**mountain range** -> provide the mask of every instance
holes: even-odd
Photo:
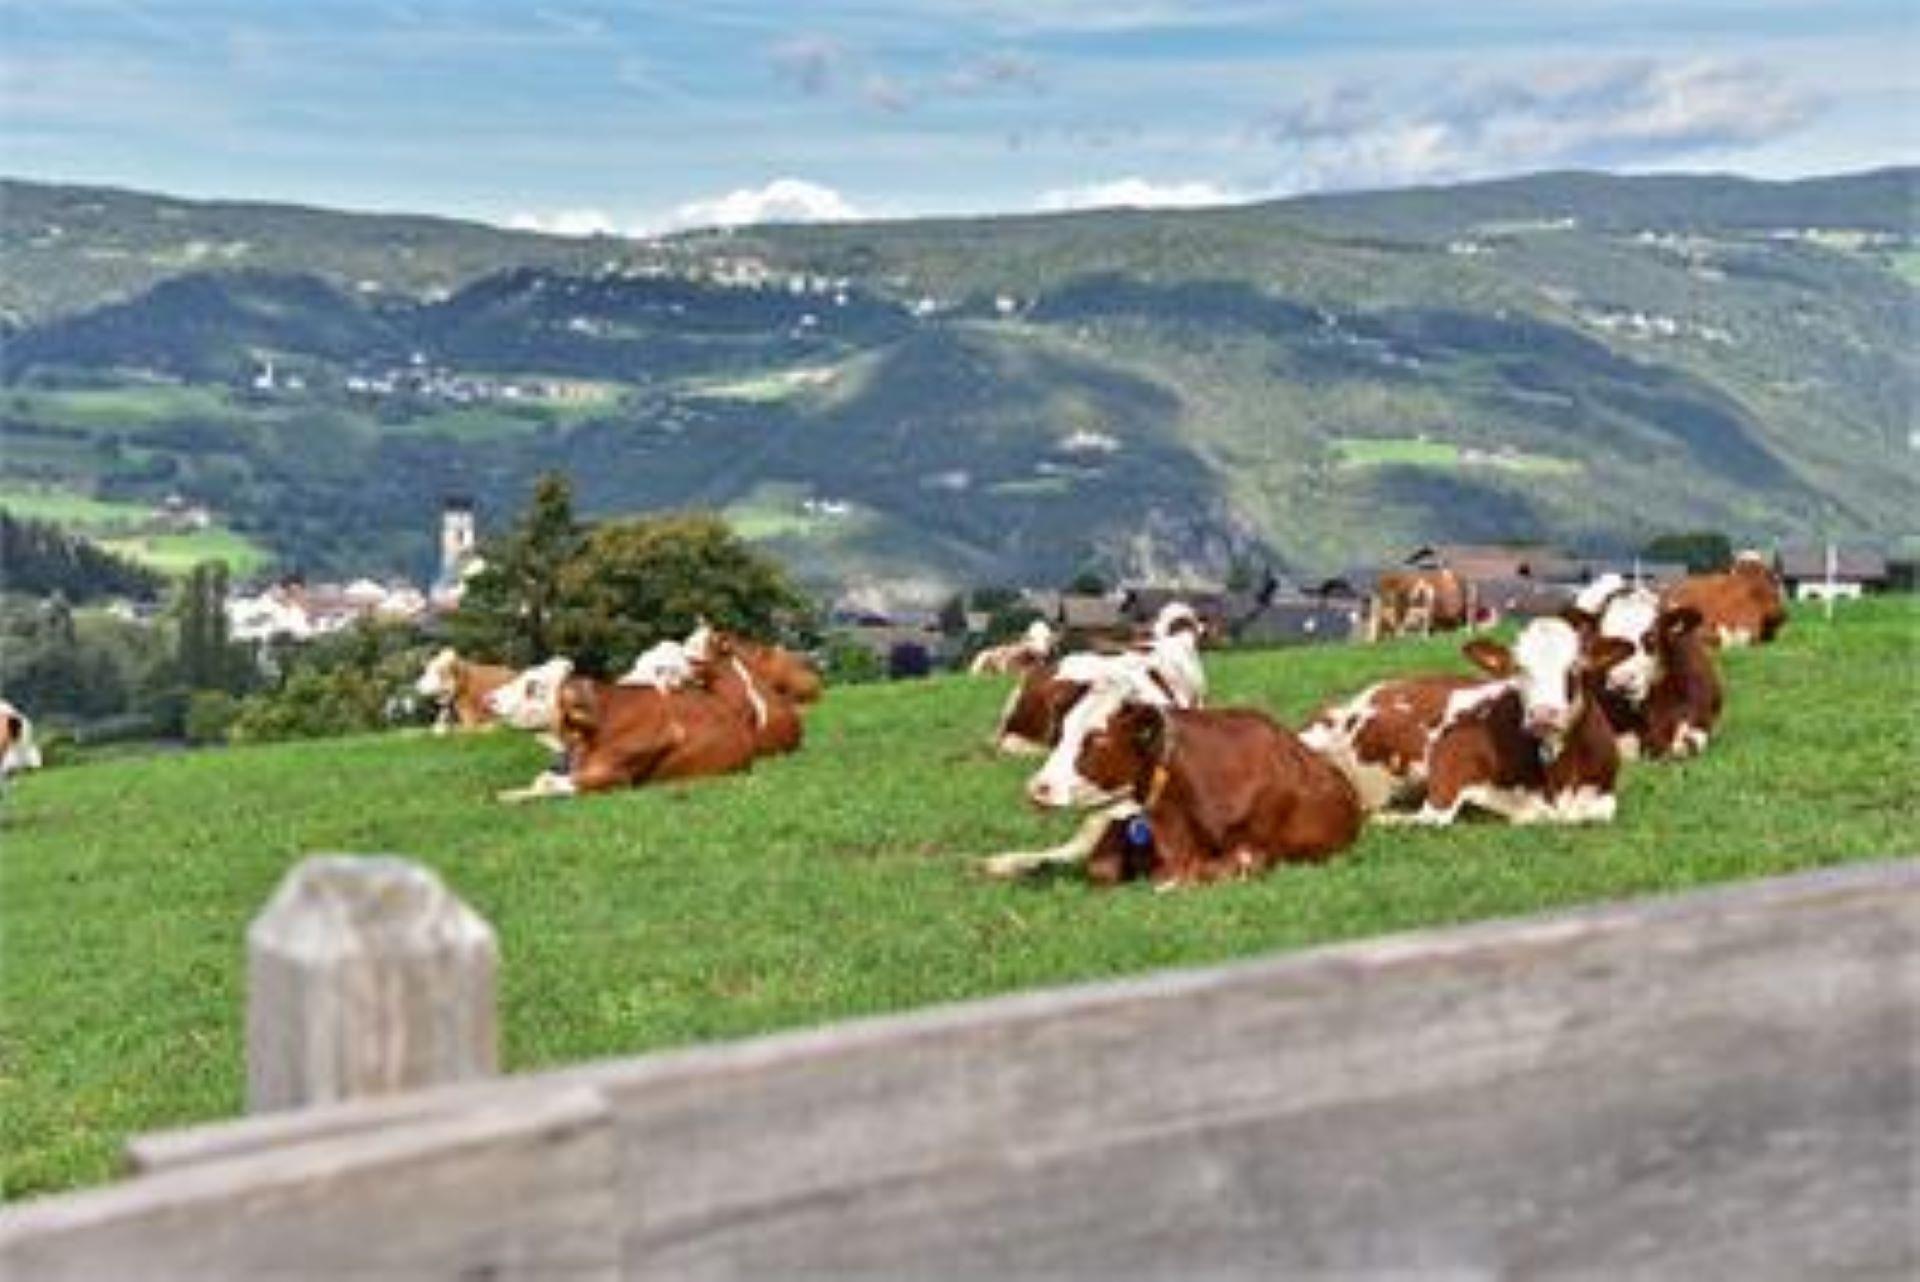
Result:
[[[1824,537],[1913,547],[1920,347],[1914,345],[1920,169],[1774,183],[1726,177],[1555,173],[1474,185],[1312,197],[1228,208],[763,227],[644,240],[555,238],[445,220],[231,203],[12,181],[0,185],[0,504],[131,510],[179,494],[288,567],[319,573],[430,572],[436,507],[449,493],[477,499],[484,526],[505,521],[543,468],[567,470],[589,514],[712,506],[819,585],[928,599],[961,583],[1060,581],[1088,569],[1110,578],[1213,579],[1259,564],[1307,575],[1401,555],[1427,541],[1538,540],[1625,553],[1663,532],[1716,528],[1745,545]]]

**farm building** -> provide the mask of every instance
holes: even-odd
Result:
[[[1253,611],[1235,619],[1231,635],[1235,644],[1257,646],[1344,642],[1355,640],[1364,626],[1365,604],[1359,600],[1300,594],[1282,594],[1256,606]]]
[[[1071,637],[1090,639],[1123,639],[1130,635],[1131,626],[1120,602],[1109,597],[1089,594],[1064,594],[1059,598],[1060,610],[1057,621]]]
[[[1498,545],[1434,544],[1419,547],[1405,559],[1404,564],[1415,569],[1450,569],[1465,579],[1477,582],[1514,579],[1528,579],[1567,582],[1581,582],[1581,563],[1560,550],[1546,545]]]
[[[1886,557],[1878,551],[1809,545],[1790,545],[1777,552],[1774,566],[1785,590],[1797,600],[1856,599],[1866,593],[1886,591],[1891,578]]]

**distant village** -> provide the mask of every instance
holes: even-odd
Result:
[[[1099,593],[1028,588],[1017,591],[1012,607],[1046,621],[1069,638],[1085,642],[1123,639],[1150,622],[1163,605],[1177,598],[1196,608],[1216,638],[1256,647],[1365,640],[1376,580],[1390,569],[1451,569],[1469,584],[1480,616],[1487,621],[1555,614],[1586,584],[1608,573],[1655,588],[1683,577],[1687,568],[1677,563],[1577,556],[1549,546],[1437,544],[1415,548],[1395,566],[1351,569],[1329,577],[1299,580],[1270,572],[1257,586],[1233,590],[1213,581],[1125,582]],[[312,583],[289,577],[252,591],[236,591],[226,604],[231,637],[238,641],[308,640],[340,631],[361,620],[426,625],[458,608],[468,579],[480,569],[474,506],[465,499],[450,499],[441,511],[439,570],[430,585],[368,578]],[[868,649],[894,676],[913,676],[951,665],[988,630],[993,617],[982,610],[967,610],[960,630],[934,610],[887,608],[849,592],[825,611],[827,629]],[[1912,565],[1893,565],[1878,551],[1796,545],[1780,548],[1773,561],[1787,591],[1797,599],[1852,598],[1912,579]]]

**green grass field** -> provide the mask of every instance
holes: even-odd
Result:
[[[131,534],[152,519],[152,507],[143,504],[97,500],[72,491],[49,486],[0,485],[0,507],[22,517],[55,522],[71,531],[92,538],[109,550],[168,575],[184,575],[200,562],[215,559],[225,560],[235,576],[247,576],[270,562],[272,553],[241,534],[217,525],[204,530],[174,533]]]
[[[459,739],[398,735],[53,768],[23,780],[0,806],[0,1189],[11,1197],[108,1179],[130,1133],[234,1114],[242,1108],[243,931],[289,866],[306,852],[398,852],[432,865],[500,931],[505,1061],[515,1070],[1066,982],[1913,852],[1917,603],[1910,599],[1847,606],[1831,627],[1803,613],[1776,646],[1727,656],[1730,710],[1712,753],[1687,765],[1629,768],[1618,823],[1598,829],[1373,830],[1334,864],[1183,893],[1093,892],[1069,877],[1026,886],[982,882],[970,873],[978,854],[1057,841],[1072,822],[1028,811],[1017,790],[1031,763],[994,759],[984,741],[1006,687],[961,679],[833,691],[811,719],[806,750],[740,778],[514,809],[489,801],[495,789],[523,784],[544,761],[530,740],[506,732]],[[1291,719],[1379,674],[1456,666],[1452,641],[1212,656],[1216,703],[1256,703]]]
[[[152,514],[151,504],[98,500],[70,490],[42,485],[0,484],[0,506],[19,517],[55,522],[83,533],[96,534],[103,530],[122,529],[149,521]]]
[[[152,384],[119,388],[54,390],[20,389],[9,391],[1,403],[14,416],[37,422],[106,431],[133,431],[158,424],[182,421],[240,421],[246,418],[246,409],[236,404],[228,391],[223,387]]]
[[[214,527],[205,530],[172,534],[147,535],[102,540],[103,546],[128,558],[147,565],[167,575],[185,575],[199,563],[210,560],[224,560],[235,577],[249,576],[272,560],[272,554],[244,536],[229,530]]]
[[[1508,450],[1498,454],[1469,454],[1456,444],[1413,438],[1364,438],[1342,437],[1331,441],[1341,467],[1358,468],[1391,465],[1415,466],[1449,470],[1467,467],[1488,467],[1516,473],[1542,476],[1576,474],[1581,466],[1569,460]]]

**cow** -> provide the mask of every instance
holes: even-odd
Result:
[[[733,651],[748,667],[762,687],[794,704],[804,706],[818,701],[823,693],[823,683],[819,674],[805,658],[777,645],[757,643],[736,637],[733,641]],[[697,662],[707,658],[707,639],[715,630],[703,619],[683,643],[690,658]]]
[[[1427,779],[1427,752],[1434,736],[1444,722],[1456,694],[1485,684],[1484,676],[1465,674],[1420,674],[1378,682],[1348,700],[1320,711],[1300,732],[1302,741],[1348,777],[1367,813],[1420,802]]]
[[[1125,681],[1097,686],[1074,706],[1058,745],[1026,785],[1029,798],[1037,807],[1090,812],[1073,840],[1048,851],[1002,854],[985,861],[989,876],[1013,877],[1044,867],[1084,864],[1088,879],[1099,886],[1143,878],[1162,888],[1259,874],[1279,863],[1323,861],[1354,843],[1362,825],[1362,810],[1350,782],[1285,728],[1252,709],[1209,710],[1173,708],[1142,698],[1138,685]]]
[[[694,660],[682,642],[669,639],[661,641],[638,656],[627,672],[617,680],[620,685],[650,685],[665,689],[675,689],[694,681]]]
[[[1567,615],[1586,638],[1614,638],[1632,647],[1631,655],[1609,667],[1599,700],[1624,758],[1678,759],[1703,753],[1722,712],[1724,696],[1712,653],[1703,634],[1701,613],[1689,606],[1663,610],[1658,596],[1649,590],[1622,588],[1600,603],[1597,613],[1576,608]]]
[[[1728,572],[1690,576],[1669,587],[1660,599],[1666,609],[1690,608],[1699,612],[1708,644],[1729,648],[1774,641],[1787,620],[1785,600],[1780,583],[1759,552],[1741,552]]]
[[[1454,631],[1469,625],[1472,614],[1469,588],[1454,570],[1444,569],[1393,571],[1382,574],[1376,583],[1368,618],[1367,638],[1375,642],[1383,637],[1413,634],[1425,636],[1437,631]]]
[[[1009,754],[1044,755],[1057,741],[1069,710],[1091,686],[1105,682],[1136,683],[1146,699],[1186,709],[1204,704],[1208,681],[1198,651],[1206,630],[1195,611],[1177,601],[1164,607],[1156,617],[1149,640],[1130,650],[1111,653],[1078,653],[1028,671],[1004,703],[992,742],[999,751]]]
[[[780,755],[799,749],[804,735],[803,722],[790,701],[764,686],[738,652],[738,641],[727,632],[712,630],[703,647],[707,657],[692,666],[693,679],[725,700],[753,729],[756,752],[762,755]]]
[[[434,724],[434,734],[444,734],[455,728],[470,730],[483,728],[493,720],[486,703],[491,693],[515,677],[514,670],[503,666],[480,663],[464,659],[450,646],[438,652],[428,663],[415,686],[419,694],[435,700],[441,707]]]
[[[491,698],[494,712],[504,723],[528,730],[550,729],[564,746],[566,769],[544,772],[529,787],[498,793],[501,801],[518,802],[749,770],[756,754],[752,721],[719,694],[700,685],[670,690],[650,685],[621,685],[568,674],[557,666],[546,665],[540,678],[500,689]]]
[[[1057,643],[1057,638],[1052,628],[1043,620],[1036,619],[1030,623],[1022,638],[1017,641],[984,649],[975,657],[969,667],[969,674],[973,676],[1019,674],[1044,664],[1050,659]]]
[[[0,698],[0,780],[30,770],[39,769],[42,764],[41,753],[35,741],[32,723],[21,710],[4,698]]]
[[[1451,824],[1467,806],[1519,823],[1609,823],[1616,811],[1615,785],[1622,757],[1598,697],[1608,669],[1632,655],[1632,646],[1616,637],[1585,638],[1575,624],[1559,617],[1532,620],[1510,648],[1488,638],[1475,639],[1463,648],[1468,658],[1495,679],[1455,691],[1427,750],[1423,803],[1414,815],[1382,813],[1382,820],[1401,819],[1435,827]]]

